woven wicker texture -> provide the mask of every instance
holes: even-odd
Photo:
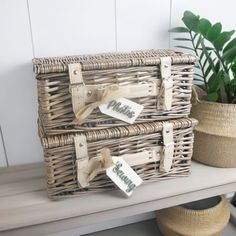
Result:
[[[144,109],[136,121],[136,123],[148,122],[156,120],[161,120],[185,117],[190,114],[191,102],[190,103],[191,95],[193,75],[193,69],[196,58],[194,56],[167,50],[150,50],[127,53],[116,53],[81,56],[63,57],[56,57],[36,59],[33,60],[34,66],[34,70],[37,75],[39,110],[39,115],[42,125],[42,131],[45,135],[53,135],[90,129],[92,127],[95,129],[100,129],[117,126],[128,125],[124,122],[103,114],[97,107],[81,125],[72,124],[76,116],[73,111],[71,95],[69,91],[69,83],[68,64],[73,63],[80,63],[82,67],[82,73],[84,82],[86,86],[93,85],[103,85],[108,86],[116,84],[123,86],[134,85],[146,82],[152,80],[159,80],[159,91],[161,91],[160,62],[160,57],[171,57],[172,62],[171,75],[173,82],[172,106],[169,111],[157,108],[157,104],[158,100],[157,96],[151,96],[130,99],[144,106]]]
[[[199,124],[196,128],[196,133],[194,147],[194,152],[193,159],[209,165],[220,167],[236,167],[236,144],[235,146],[236,138],[236,105],[232,104],[224,104],[209,102],[204,100],[205,93],[199,88],[195,86],[195,101],[191,112],[191,116],[199,120]]]
[[[48,193],[51,198],[55,199],[67,196],[76,195],[86,192],[91,192],[102,191],[115,188],[113,184],[104,173],[99,174],[90,184],[89,188],[83,189],[79,188],[77,180],[76,158],[74,142],[74,133],[67,135],[60,135],[42,139],[47,170],[48,186]],[[88,154],[90,159],[99,155],[102,149],[106,148],[110,149],[112,155],[117,156],[127,154],[133,154],[148,150],[153,147],[162,146],[163,140],[162,134],[163,122],[153,122],[100,130],[96,130],[85,132],[87,140]],[[139,176],[146,182],[156,180],[188,175],[190,170],[193,144],[193,129],[197,122],[195,119],[184,118],[184,119],[172,120],[174,131],[174,157],[171,169],[168,173],[162,173],[158,170],[160,162],[153,162],[143,165],[135,166],[134,169]]]
[[[199,120],[199,124],[196,129],[201,132],[205,132],[209,134],[226,137],[236,138],[236,104],[225,104],[213,102],[204,101],[205,94],[203,90],[196,86],[194,86],[195,94],[195,101],[191,111],[191,116]]]
[[[228,203],[226,199],[222,197],[220,201],[216,205],[211,207],[207,209],[199,210],[188,209],[182,206],[179,206],[166,209],[160,210],[156,212],[158,224],[161,231],[165,236],[220,236],[224,228],[227,224],[230,217],[230,213]]]

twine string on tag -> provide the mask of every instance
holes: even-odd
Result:
[[[125,95],[125,94],[120,88],[118,85],[112,85],[107,87],[106,87],[103,93],[102,93],[100,101],[97,101],[87,105],[78,110],[75,115],[76,117],[73,121],[72,123],[77,124],[82,124],[82,123],[93,111],[95,109],[101,105],[105,104],[120,97],[126,96]]]
[[[88,183],[92,180],[100,173],[110,167],[114,164],[111,157],[110,150],[106,148],[105,148],[101,150],[101,158],[92,158],[89,162],[88,167],[86,173],[87,171],[87,181]]]

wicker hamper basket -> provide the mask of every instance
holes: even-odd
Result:
[[[158,120],[163,120],[186,117],[190,113],[191,103],[190,104],[193,75],[193,68],[197,57],[194,56],[168,50],[148,50],[128,53],[112,53],[84,56],[37,58],[33,60],[34,70],[37,76],[39,109],[39,117],[42,124],[42,129],[45,136],[52,135],[62,134],[90,129],[101,129],[117,126],[128,125],[124,122],[101,113],[98,106],[120,97],[125,97],[145,107],[137,119],[136,123],[148,122]]]
[[[111,128],[107,129],[97,130],[61,135],[53,136],[41,139],[44,149],[44,153],[47,170],[48,186],[48,194],[52,199],[56,199],[88,192],[102,191],[114,188],[114,184],[106,176],[104,172],[105,168],[101,168],[97,174],[90,178],[92,172],[89,168],[94,165],[100,166],[104,164],[103,154],[105,150],[110,150],[111,156],[120,156],[129,163],[136,172],[145,182],[164,179],[179,176],[184,176],[189,174],[191,162],[193,142],[193,129],[197,122],[195,119],[185,118],[161,122],[159,121]],[[80,167],[84,163],[80,164],[87,158],[86,170],[82,172]],[[88,182],[86,187],[82,187],[81,178],[83,183],[85,177]]]

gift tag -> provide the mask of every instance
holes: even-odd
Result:
[[[114,165],[113,165],[106,170],[106,173],[109,178],[128,196],[130,196],[133,192],[135,188],[142,184],[143,181],[131,167],[125,162],[123,158],[113,156],[115,157],[112,157]]]
[[[126,122],[130,124],[133,124],[136,119],[142,111],[144,107],[143,106],[132,101],[128,99],[124,98],[120,98],[113,100],[108,103],[104,104],[99,106],[99,108],[102,113],[113,117]]]

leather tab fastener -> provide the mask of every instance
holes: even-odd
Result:
[[[160,59],[161,63],[160,68],[161,69],[162,85],[161,87],[163,94],[162,109],[167,110],[167,111],[171,109],[172,105],[173,87],[173,80],[171,76],[171,57],[161,57]]]
[[[86,136],[84,135],[76,135],[74,138],[75,149],[76,155],[77,176],[77,178],[79,186],[83,188],[88,186],[89,184],[87,180],[88,175],[87,170],[87,168],[89,160],[87,146]]]
[[[72,100],[73,112],[76,114],[80,108],[84,107],[85,103],[85,98],[86,93],[85,86],[83,79],[82,72],[82,68],[80,63],[76,63],[76,64],[68,64],[70,83],[69,88],[70,94],[71,92]]]
[[[161,158],[160,165],[160,171],[163,172],[169,172],[171,168],[173,160],[174,153],[174,149],[173,130],[173,123],[165,122],[163,125],[163,142],[164,146],[163,150],[163,154]]]

